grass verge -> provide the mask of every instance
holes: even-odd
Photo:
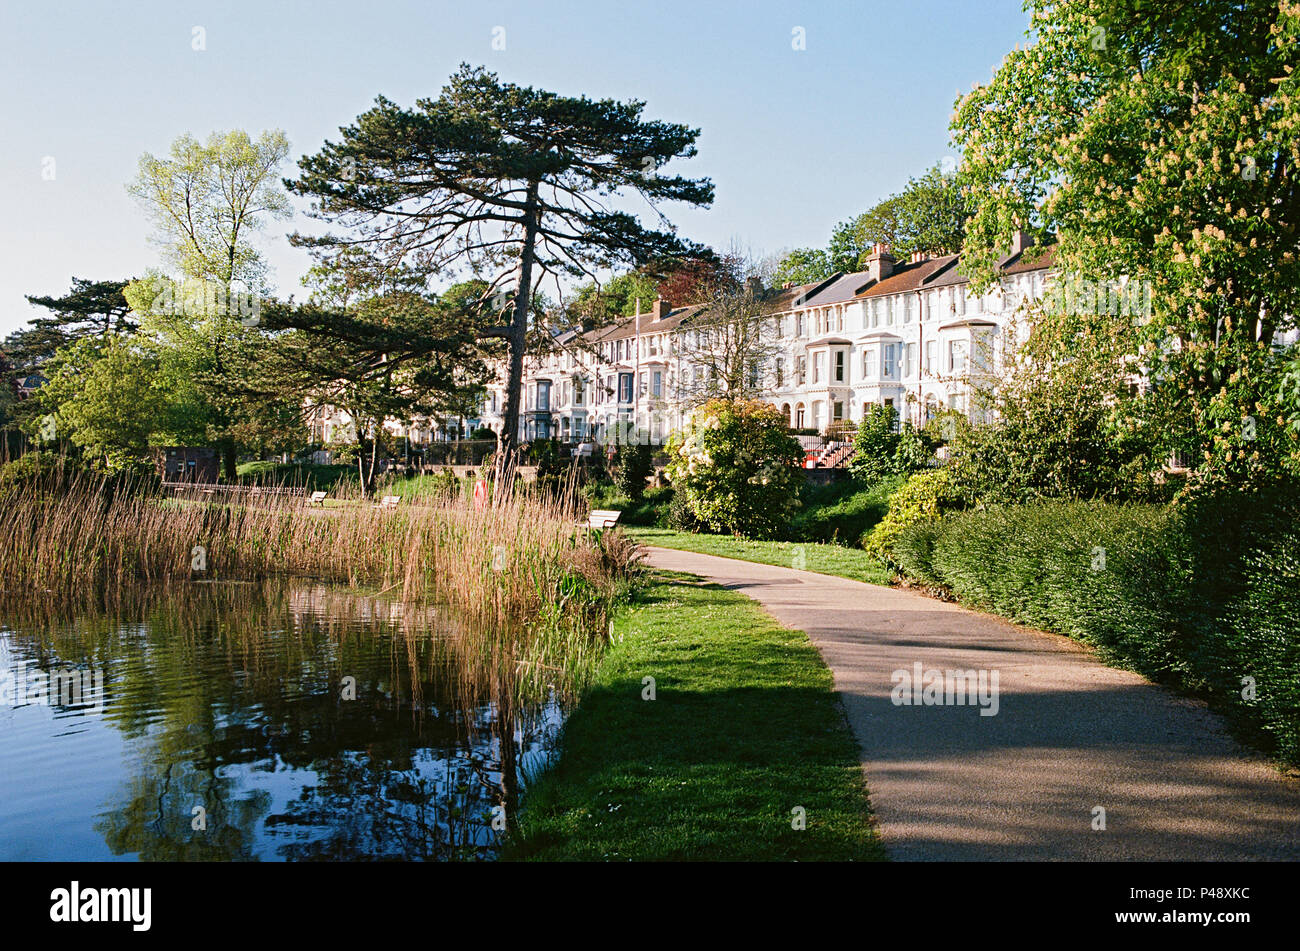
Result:
[[[879,860],[884,855],[872,823],[856,746],[832,686],[831,674],[803,633],[782,627],[749,599],[686,575],[660,573],[616,619],[613,640],[590,687],[568,720],[555,764],[528,786],[517,832],[502,858],[520,860]],[[806,829],[793,829],[795,807],[805,809]],[[646,677],[654,677],[655,700],[643,699]]]
[[[862,550],[831,544],[751,540],[729,536],[690,533],[670,529],[630,527],[626,530],[629,536],[647,545],[690,551],[782,567],[797,567],[810,571],[880,585],[889,585],[891,572],[875,557]]]

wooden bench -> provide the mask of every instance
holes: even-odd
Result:
[[[383,497],[380,503],[378,503],[375,507],[390,509],[396,508],[401,500],[401,496],[393,495],[389,495]]]
[[[308,506],[314,505],[323,507],[323,503],[327,496],[327,491],[313,491],[307,501]]]
[[[586,527],[598,529],[605,529],[613,527],[619,520],[621,516],[621,512],[616,510],[594,510],[590,513]]]

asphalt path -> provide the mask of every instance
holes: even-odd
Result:
[[[1108,667],[1075,642],[910,592],[803,571],[675,550],[648,548],[649,565],[693,574],[755,599],[781,623],[806,632],[827,662],[859,746],[870,798],[887,851],[895,860],[1300,860],[1300,781],[1236,742],[1205,705],[1152,684],[1137,674]]]

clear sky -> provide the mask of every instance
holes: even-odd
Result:
[[[22,295],[64,292],[72,277],[121,280],[159,264],[145,216],[124,190],[143,152],[164,153],[175,135],[231,129],[285,129],[296,157],[315,151],[382,94],[403,105],[436,93],[461,61],[485,65],[507,80],[570,94],[645,100],[647,116],[700,127],[699,156],[669,168],[715,181],[717,201],[706,211],[663,206],[684,236],[722,249],[734,242],[759,254],[826,242],[833,226],[902,187],[910,177],[953,155],[947,129],[955,96],[988,76],[1006,52],[1023,40],[1028,18],[1018,0],[778,0],[743,0],[388,2],[381,0],[286,2],[76,2],[5,0],[0,6],[0,209],[0,336],[35,314]],[[301,219],[268,230],[263,243],[280,294],[297,292],[308,258],[283,238]],[[505,50],[492,49],[494,27],[504,27]],[[807,49],[792,49],[795,27],[803,27]],[[194,50],[194,28],[202,27],[205,49]]]

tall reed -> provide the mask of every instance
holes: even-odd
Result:
[[[467,618],[498,628],[543,622],[558,637],[598,638],[606,632],[610,609],[636,571],[637,548],[620,534],[580,529],[572,485],[557,494],[531,490],[508,473],[499,476],[482,508],[469,493],[455,489],[433,498],[381,509],[360,498],[337,500],[329,507],[310,507],[297,497],[244,494],[233,499],[167,498],[154,491],[133,491],[84,473],[54,482],[0,486],[0,598],[31,597],[112,605],[136,589],[229,581],[251,581],[277,576],[304,576],[340,584],[400,591],[404,600],[432,598],[455,605]]]

